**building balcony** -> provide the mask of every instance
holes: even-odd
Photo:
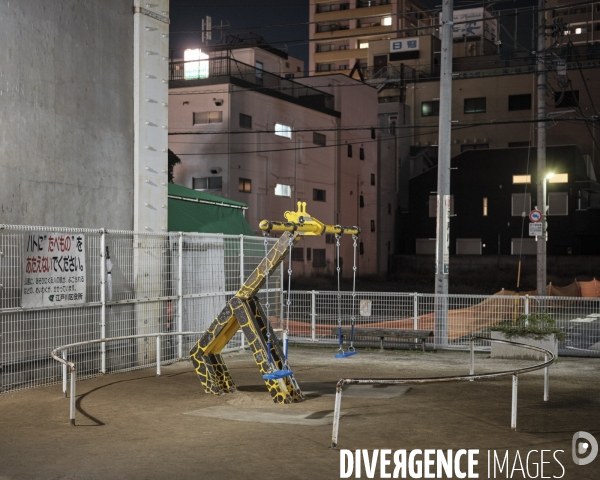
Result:
[[[391,15],[393,10],[391,4],[374,6],[367,8],[359,8],[317,13],[314,14],[314,22],[328,22],[342,20],[365,18],[373,16],[382,16]]]
[[[229,83],[309,108],[339,117],[340,113],[334,110],[334,96],[316,89],[270,73],[228,57],[220,57],[203,60],[169,62],[169,88],[179,88],[225,84]]]
[[[345,50],[336,50],[324,52],[316,52],[314,55],[314,61],[317,63],[324,63],[340,61],[351,58],[368,58],[368,49],[347,49]]]
[[[329,32],[321,32],[315,33],[314,38],[316,40],[325,40],[348,37],[357,36],[364,37],[370,35],[381,35],[395,31],[392,26],[384,26],[380,25],[378,26],[373,26],[358,28],[328,31]]]

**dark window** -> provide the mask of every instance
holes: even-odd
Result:
[[[376,184],[375,181],[375,174],[371,174],[371,185],[375,185]]]
[[[307,248],[306,251],[306,259],[307,261],[311,261],[312,259],[312,250],[311,248]]]
[[[239,125],[241,128],[252,129],[252,116],[241,113],[239,115]]]
[[[525,147],[529,147],[530,145],[531,144],[527,141],[522,141],[520,142],[509,142],[508,145],[509,148]]]
[[[359,244],[359,252],[361,255],[364,254],[364,245],[362,241]]]
[[[325,202],[326,200],[326,190],[318,189],[313,189],[313,201],[318,201]]]
[[[432,116],[439,116],[439,100],[437,101],[432,101],[422,102],[421,114],[423,117]]]
[[[373,220],[371,220],[370,224],[370,228],[371,232],[375,232],[375,221]]]
[[[348,149],[347,153],[350,158],[352,157],[352,145],[350,144],[348,144]]]
[[[313,133],[313,142],[314,144],[322,146],[326,146],[326,135],[320,133],[314,132]]]
[[[360,147],[359,152],[359,156],[360,160],[364,160],[365,158],[364,148],[362,147]]]
[[[579,105],[579,90],[571,91],[560,92],[555,92],[555,105],[557,108],[578,107]]]
[[[391,206],[392,205],[388,203],[388,214],[390,214],[391,216],[392,211]]]
[[[371,128],[371,139],[376,139],[376,133],[375,128]]]
[[[389,56],[389,60],[392,61],[401,61],[406,60],[419,59],[420,57],[419,51],[409,51],[407,52],[398,52],[390,53]]]
[[[461,145],[461,152],[467,151],[470,150],[489,149],[489,144],[468,144],[466,145]]]
[[[335,244],[335,234],[326,234],[326,244]]]
[[[301,247],[294,247],[291,253],[291,257],[292,261],[304,261],[304,249]]]
[[[532,105],[532,101],[531,94],[523,94],[519,95],[510,95],[508,98],[508,111],[525,110],[531,110]]]
[[[193,189],[198,190],[218,190],[222,189],[222,177],[221,176],[217,177],[211,177],[193,178]]]
[[[315,267],[325,267],[326,265],[326,250],[324,249],[313,249],[313,255],[312,266]]]
[[[364,208],[364,196],[362,195],[360,195],[359,200],[359,204],[360,208]]]
[[[239,178],[239,192],[251,193],[251,179],[241,178]]]
[[[464,99],[464,114],[471,113],[486,113],[486,97],[480,97],[478,98],[472,98]]]

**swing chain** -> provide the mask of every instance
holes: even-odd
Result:
[[[348,348],[352,351],[356,350],[355,349],[353,344],[354,342],[354,330],[356,314],[356,302],[355,304],[356,296],[356,271],[357,273],[356,258],[357,245],[358,235],[352,235],[353,241],[353,281],[352,300],[351,323],[352,330],[350,347]]]

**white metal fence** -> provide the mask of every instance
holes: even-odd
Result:
[[[61,366],[50,358],[49,351],[60,345],[106,338],[157,333],[200,331],[208,326],[265,255],[263,238],[231,235],[177,233],[157,234],[122,231],[0,225],[0,393],[55,383],[61,380]],[[156,364],[156,338],[135,338],[116,342],[87,345],[70,351],[69,356],[78,366],[78,378],[148,367]],[[161,360],[168,363],[187,356],[197,337],[183,335],[165,338],[161,345]],[[275,315],[280,315],[281,275],[270,277],[270,302]],[[244,340],[239,332],[228,345],[230,349],[239,348]],[[78,255],[74,246],[78,241],[81,249],[77,263],[73,259]],[[74,253],[70,255],[66,243]]]
[[[50,351],[61,345],[108,338],[159,333],[201,331],[207,327],[265,254],[263,238],[225,235],[176,233],[157,234],[122,231],[0,225],[0,393],[56,383],[61,380],[61,366],[50,358]],[[484,334],[492,324],[540,309],[540,301],[568,336],[559,346],[560,355],[600,356],[600,298],[484,296],[449,295],[440,300],[448,304],[446,348],[469,349],[469,336]],[[377,293],[357,292],[353,301],[352,292],[341,292],[341,323],[348,327],[354,314],[357,326],[368,327],[434,330],[435,295],[410,293]],[[145,337],[82,346],[69,350],[69,359],[76,363],[79,378],[156,366],[156,339]],[[292,291],[290,310],[290,335],[292,342],[313,341],[332,344],[337,340],[332,330],[337,327],[337,292]],[[187,357],[196,336],[166,336],[161,343],[161,360],[166,363]],[[61,262],[41,247],[54,243],[55,250],[61,250],[56,239],[70,237],[71,246],[80,242],[81,250],[77,262]],[[270,315],[282,318],[282,267],[280,275],[270,277],[269,291]],[[32,244],[50,259],[45,277],[31,272],[44,267],[41,254],[32,251]],[[244,342],[239,332],[228,345],[230,349],[240,348]],[[358,346],[377,345],[376,339],[356,337]],[[43,278],[58,279],[56,283],[43,283]],[[49,295],[58,295],[59,300],[48,301]],[[69,279],[79,281],[76,287],[70,286]],[[259,295],[264,304],[265,289]]]
[[[469,349],[469,338],[474,334],[481,335],[489,332],[489,327],[505,320],[515,319],[523,313],[533,313],[542,309],[553,317],[558,325],[567,335],[565,341],[559,343],[559,354],[575,356],[600,356],[600,298],[511,296],[497,295],[490,296],[476,295],[448,295],[443,299],[448,305],[447,326],[447,341],[441,345],[438,338],[437,348]],[[353,311],[357,327],[413,329],[435,330],[434,317],[437,295],[431,294],[375,292],[357,292],[353,302],[352,292],[341,292],[341,322],[344,327],[350,327]],[[337,341],[335,330],[338,324],[337,301],[338,292],[293,291],[290,312],[290,337],[292,341],[315,341],[325,343],[333,343]],[[379,345],[378,339],[370,337],[356,337],[356,343],[360,346]],[[389,339],[389,345],[399,344],[403,341]],[[477,347],[486,348],[486,342],[478,342]],[[434,345],[436,339],[429,339],[428,344]]]

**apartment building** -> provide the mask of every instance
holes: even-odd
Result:
[[[298,201],[307,201],[307,211],[326,224],[359,225],[363,233],[359,238],[358,268],[361,274],[374,274],[377,270],[376,190],[377,152],[371,137],[371,129],[342,131],[343,126],[376,122],[376,89],[354,81],[360,88],[352,90],[353,102],[334,86],[327,91],[269,72],[269,66],[279,72],[280,65],[296,66],[300,60],[282,57],[282,53],[255,48],[253,52],[236,50],[227,55],[221,50],[198,56],[202,60],[171,63],[169,114],[169,147],[183,161],[174,168],[174,183],[247,203],[246,219],[257,234],[263,235],[257,226],[262,219],[283,220],[284,211],[296,210]],[[335,274],[335,242],[332,236],[304,237],[292,253],[294,274],[307,275],[315,273]],[[342,274],[352,276],[352,238],[342,238]],[[357,102],[364,107],[359,110],[349,107]],[[344,84],[353,80],[343,77]]]
[[[369,48],[370,43],[377,40],[417,36],[433,33],[435,20],[431,13],[422,5],[412,0],[310,0],[309,51],[309,75],[319,75],[334,72],[349,74],[355,66],[366,70],[368,66]]]
[[[558,41],[563,44],[582,45],[594,44],[600,40],[600,2],[595,2],[583,3],[577,0],[548,0],[547,7],[551,9],[546,12],[546,24],[556,27],[552,35],[548,37],[547,43],[550,45]]]

